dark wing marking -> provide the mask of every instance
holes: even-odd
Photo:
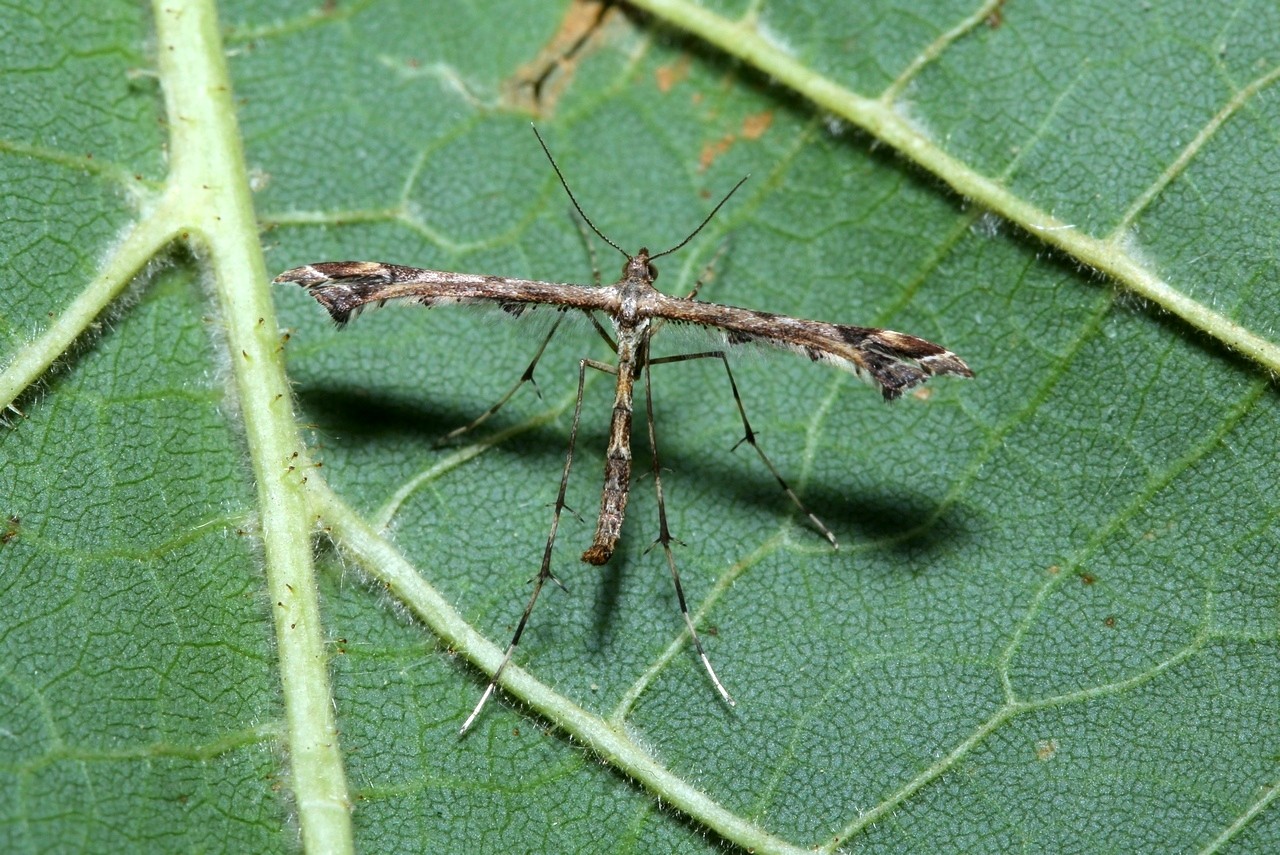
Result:
[[[921,338],[889,330],[827,323],[673,297],[659,294],[655,299],[653,315],[721,330],[727,345],[755,343],[789,350],[817,361],[833,365],[879,387],[886,400],[892,400],[932,376],[947,374],[972,378],[973,373],[963,360],[943,347]]]
[[[616,291],[608,288],[590,288],[529,280],[438,271],[377,262],[343,261],[318,263],[288,270],[276,277],[275,282],[291,282],[304,287],[329,313],[337,324],[346,324],[364,307],[395,301],[410,301],[426,306],[490,302],[518,317],[529,305],[539,304],[616,313],[619,307]]]

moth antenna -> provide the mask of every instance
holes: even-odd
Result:
[[[741,179],[721,200],[699,225],[686,237],[676,245],[664,251],[649,256],[651,261],[679,250],[695,237],[711,220],[721,208],[748,179],[750,175],[748,174]]]
[[[563,174],[558,166],[536,126],[531,123],[531,127],[537,139],[577,212],[591,229],[599,237],[629,260],[633,257],[600,231],[585,213],[572,192]]]

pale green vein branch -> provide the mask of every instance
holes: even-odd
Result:
[[[49,327],[35,339],[17,351],[16,355],[0,372],[0,413],[10,406],[21,393],[40,378],[49,368],[95,321],[106,308],[124,289],[138,272],[175,237],[179,226],[162,204],[161,209],[135,226],[105,262],[99,273],[77,297],[54,317]]]
[[[1011,192],[998,181],[979,172],[943,150],[885,101],[864,97],[820,75],[761,36],[750,23],[730,21],[684,0],[631,0],[633,4],[736,57],[810,100],[816,106],[851,122],[952,187],[958,194],[1026,229],[1033,236],[1098,271],[1235,350],[1275,372],[1280,372],[1280,346],[1266,339],[1177,290],[1143,262],[1123,240],[1087,235]]]
[[[406,213],[403,206],[392,206],[384,208],[312,211],[293,211],[276,214],[266,214],[259,220],[264,227],[295,226],[308,226],[315,225],[324,226],[347,225],[362,223],[378,223],[405,219]]]
[[[991,734],[1008,722],[1027,713],[1055,707],[1069,705],[1126,692],[1146,684],[1185,661],[1201,649],[1203,638],[1198,638],[1190,644],[1167,658],[1140,672],[1120,680],[1054,696],[1028,701],[1010,701],[1001,706],[949,752],[906,782],[873,809],[862,814],[841,829],[836,839],[824,847],[822,851],[833,851],[840,842],[849,839],[890,814],[916,793],[954,768]]]
[[[373,4],[373,0],[358,0],[358,2],[317,4],[310,10],[297,17],[264,25],[244,27],[228,27],[225,33],[226,43],[240,43],[262,41],[284,37],[309,30],[319,26],[345,22],[353,19]]]
[[[358,223],[393,223],[409,230],[425,239],[430,244],[450,253],[461,254],[508,241],[527,227],[535,215],[531,213],[504,232],[489,236],[479,241],[459,242],[447,234],[433,229],[414,208],[411,204],[403,203],[399,205],[383,208],[330,211],[291,211],[274,214],[266,213],[259,219],[263,228],[318,225],[325,226],[348,225]]]
[[[678,654],[688,650],[690,639],[687,629],[682,629],[663,650],[637,678],[620,699],[608,720],[616,726],[621,727],[634,706],[653,681]],[[781,547],[786,541],[786,531],[781,531],[757,547],[751,554],[736,563],[720,576],[711,590],[690,616],[695,626],[699,625],[707,614],[732,588],[737,579],[750,568]]]
[[[140,204],[156,194],[161,189],[159,185],[117,164],[87,155],[74,155],[59,149],[23,142],[0,138],[0,153],[9,153],[59,166],[69,171],[97,176],[113,183],[129,196],[133,202]]]
[[[1259,379],[1224,415],[1222,419],[1181,457],[1168,462],[1167,466],[1151,475],[1141,489],[1135,490],[1129,502],[1111,514],[1109,519],[1096,525],[1090,537],[1064,562],[1067,566],[1054,576],[1047,578],[1033,596],[1005,646],[1001,656],[1000,678],[1007,697],[1012,700],[1017,695],[1009,679],[1010,666],[1026,633],[1049,595],[1061,587],[1073,574],[1066,570],[1088,566],[1088,558],[1100,552],[1103,545],[1144,509],[1149,508],[1154,497],[1174,484],[1175,480],[1220,447],[1224,439],[1254,407],[1270,386]],[[1203,621],[1207,627],[1211,620],[1207,612]]]
[[[599,755],[604,761],[639,782],[667,804],[731,841],[755,852],[801,853],[807,851],[775,836],[749,820],[732,812],[660,763],[621,726],[616,726],[587,711],[513,664],[506,667],[500,682],[503,689]],[[314,513],[321,517],[337,543],[401,602],[405,603],[443,642],[466,657],[487,674],[493,674],[503,656],[503,650],[482,636],[384,539],[317,476],[308,480],[306,491]],[[467,710],[458,710],[459,725]]]
[[[535,417],[508,428],[484,439],[461,448],[404,483],[392,495],[371,517],[371,524],[378,530],[386,529],[404,502],[424,484],[432,482],[492,448],[498,447],[509,440],[552,421],[569,406],[565,403],[547,410]]]
[[[976,11],[939,36],[915,57],[882,94],[880,100],[888,105],[897,100],[905,89],[924,67],[939,57],[949,46],[974,28],[982,24],[1006,2],[1006,0],[986,0]]]
[[[821,851],[833,851],[841,844],[889,814],[913,795],[954,767],[988,736],[1024,709],[1020,704],[1009,704],[1002,707],[949,752],[946,756],[940,758],[882,801],[875,808],[860,815],[840,831]]]
[[[1228,826],[1223,829],[1222,833],[1201,850],[1202,855],[1209,855],[1223,851],[1239,832],[1248,826],[1255,817],[1271,805],[1280,795],[1280,782],[1273,781],[1270,785],[1260,791],[1255,801]]]
[[[1139,195],[1121,218],[1111,240],[1116,240],[1167,186],[1185,170],[1187,166],[1206,144],[1220,129],[1224,123],[1242,109],[1248,101],[1266,87],[1280,79],[1280,66],[1277,66],[1239,90],[1205,126],[1146,191]]]
[[[282,736],[277,722],[273,720],[259,723],[240,730],[223,733],[218,738],[206,743],[193,744],[163,741],[140,745],[129,743],[103,748],[64,744],[19,763],[10,768],[23,775],[35,776],[56,774],[53,768],[70,761],[79,764],[112,764],[137,761],[150,764],[160,758],[177,758],[198,763],[211,763],[249,746],[278,741]]]
[[[310,527],[300,483],[306,469],[280,353],[280,336],[272,308],[229,79],[213,0],[155,0],[156,50],[170,133],[171,171],[166,192],[173,212],[189,224],[190,237],[207,255],[225,329],[238,402],[254,473],[284,701],[292,790],[306,852],[345,853],[353,851],[350,804],[339,745],[311,555]]]

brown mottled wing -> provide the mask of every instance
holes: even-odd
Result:
[[[675,321],[698,324],[721,331],[727,344],[736,345],[752,343],[782,348],[843,369],[880,388],[885,399],[892,400],[932,376],[947,374],[972,378],[973,373],[963,360],[943,347],[921,338],[889,330],[806,320],[746,309],[660,295],[656,313]]]
[[[341,261],[311,264],[289,270],[276,277],[275,282],[292,282],[304,287],[329,313],[336,323],[345,324],[366,307],[396,301],[408,301],[429,307],[438,305],[490,303],[518,316],[528,306],[541,304],[586,310],[617,311],[617,296],[611,290],[527,280],[429,270],[379,262]]]

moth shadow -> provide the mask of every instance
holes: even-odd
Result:
[[[487,439],[513,425],[504,411],[473,430],[451,440],[444,439],[448,433],[473,421],[482,410],[442,405],[428,395],[409,396],[361,387],[328,386],[295,386],[295,395],[301,404],[310,426],[328,435],[341,436],[344,444],[369,444],[384,445],[393,440],[443,450],[460,447],[474,441]],[[552,424],[536,426],[506,441],[521,453],[538,453],[545,448],[546,456],[562,462],[567,438],[559,428]]]
[[[295,387],[295,394],[310,421],[310,426],[329,434],[338,434],[358,440],[362,437],[381,440],[395,436],[403,436],[406,441],[433,443],[451,428],[467,422],[463,416],[438,407],[424,405],[425,398],[401,396],[360,387],[346,387],[327,385],[323,387]]]
[[[883,490],[862,491],[856,495],[843,493],[818,485],[806,489],[805,500],[819,517],[838,527],[838,536],[842,536],[844,545],[848,546],[869,541],[874,542],[879,550],[917,557],[941,556],[954,553],[970,540],[970,534],[953,506],[941,506],[934,497],[921,495],[911,496]]]
[[[813,479],[801,489],[791,481],[805,507],[826,524],[841,543],[842,551],[872,542],[876,549],[925,560],[960,549],[971,537],[960,517],[963,513],[953,505],[941,506],[934,496],[886,488],[847,490]],[[707,491],[722,492],[765,513],[791,517],[802,532],[795,535],[811,534],[814,544],[827,543],[824,537],[799,511],[751,451],[732,454],[734,465],[725,465],[714,456],[673,453],[670,444],[662,449],[665,491],[671,493],[683,485],[702,484]]]

